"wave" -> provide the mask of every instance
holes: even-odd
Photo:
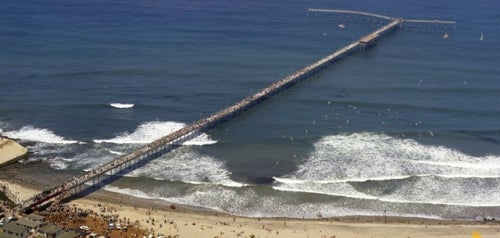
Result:
[[[161,199],[158,197],[149,195],[146,193],[140,190],[125,188],[120,188],[115,186],[107,185],[103,187],[106,190],[113,192],[130,195],[135,197],[149,199]],[[90,185],[92,184],[87,184]]]
[[[227,212],[223,208],[211,206],[205,203],[205,204],[198,203],[194,201],[196,199],[192,199],[193,195],[197,196],[206,197],[211,194],[207,192],[196,191],[192,194],[186,196],[166,197],[162,195],[155,193],[156,192],[151,193],[147,193],[141,190],[136,189],[124,188],[120,188],[115,186],[107,185],[104,189],[112,192],[124,194],[135,197],[140,198],[147,199],[151,199],[169,202],[172,203],[181,204],[191,206],[195,206],[202,207],[216,211]],[[211,200],[214,201],[216,200]]]
[[[500,200],[498,199],[500,186],[498,184],[500,178],[477,178],[455,179],[457,178],[443,180],[442,177],[427,176],[416,179],[413,176],[405,181],[397,182],[390,180],[359,182],[332,182],[332,183],[308,181],[294,181],[290,183],[277,182],[273,189],[280,191],[321,194],[339,197],[360,199],[363,200],[374,200],[392,203],[419,204],[447,205],[456,206],[481,207],[495,207],[500,205]]]
[[[67,169],[69,165],[68,164],[68,159],[62,158],[63,157],[58,157],[51,160],[51,164],[50,162],[52,168],[59,170]]]
[[[207,145],[214,144],[218,141],[211,140],[207,133],[203,133],[193,139],[190,140],[183,143],[181,144],[186,145]]]
[[[21,140],[30,141],[40,142],[54,144],[72,144],[79,142],[75,140],[68,140],[62,137],[57,135],[53,132],[51,130],[45,129],[36,128],[30,125],[29,126],[25,126],[18,130],[14,131],[3,132],[4,135],[8,137]]]
[[[479,157],[471,156],[455,150],[441,146],[423,145],[411,139],[401,139],[373,133],[357,133],[349,135],[326,136],[314,144],[314,149],[303,163],[299,166],[297,171],[287,175],[274,178],[273,188],[277,190],[312,193],[394,202],[417,203],[447,204],[471,206],[483,206],[500,205],[500,193],[490,191],[500,191],[500,185],[496,185],[500,179],[500,157],[493,155]]]
[[[107,150],[112,154],[118,155],[122,155],[125,153],[116,151],[111,150]]]
[[[135,131],[131,133],[125,132],[111,139],[100,139],[92,140],[96,143],[103,143],[126,144],[144,144],[152,142],[162,137],[182,128],[186,126],[186,124],[177,122],[168,122],[152,121],[140,125]],[[201,135],[189,141],[182,143],[188,145],[202,145],[213,144],[217,142],[212,140],[211,140],[207,134],[203,133]]]
[[[177,151],[169,156],[157,159],[150,162],[142,167],[130,172],[127,176],[138,178],[143,177],[153,178],[157,181],[165,181],[166,183],[161,182],[147,183],[139,188],[120,188],[108,185],[104,187],[106,190],[131,195],[137,197],[149,199],[156,199],[175,203],[202,207],[215,210],[230,212],[225,206],[232,206],[236,200],[247,199],[246,196],[241,197],[235,190],[242,188],[248,188],[245,184],[234,181],[230,178],[230,174],[223,163],[210,156],[201,155],[195,152]],[[175,182],[191,184],[188,188],[184,185]]]
[[[393,180],[397,180],[406,179],[411,177],[413,176],[388,176],[387,177],[383,177],[361,178],[344,179],[334,180],[319,180],[321,181],[313,180],[304,180],[300,179],[288,178],[273,177],[273,179],[277,182],[285,184],[300,184],[313,182],[321,184],[324,183],[335,183],[356,182],[377,181]],[[422,175],[425,176],[430,176],[428,175]]]
[[[274,177],[273,178],[277,183],[286,184],[302,184],[314,182],[320,184],[339,183],[360,182],[383,181],[389,181],[404,180],[414,178],[434,177],[437,178],[458,179],[475,178],[488,179],[486,178],[493,179],[500,178],[500,176],[496,175],[472,175],[454,174],[438,175],[424,174],[420,174],[422,175],[394,176],[381,177],[361,178],[357,178],[334,180],[319,180],[321,181],[313,180],[306,180],[286,178]]]
[[[374,216],[381,216],[385,215],[389,216],[416,217],[438,219],[442,218],[435,215],[392,211],[384,211],[384,208],[375,209],[347,207],[344,205],[334,202],[324,202],[316,203],[302,202],[296,203],[288,201],[290,197],[286,198],[270,195],[264,195],[249,188],[235,190],[231,188],[207,186],[199,187],[193,190],[188,190],[182,189],[181,193],[175,195],[167,192],[171,190],[172,185],[159,186],[151,191],[147,191],[131,188],[122,188],[108,185],[103,188],[107,190],[146,199],[154,199],[174,203],[205,208],[241,216],[252,217],[284,217],[307,218],[317,218],[318,211],[325,217],[361,215]]]
[[[349,184],[347,183],[336,183],[330,184],[324,183],[307,182],[303,183],[297,184],[290,185],[292,184],[281,184],[278,186],[273,186],[273,189],[281,191],[295,192],[312,193],[329,195],[334,196],[354,198],[360,199],[377,200],[378,198],[374,196],[358,191]]]
[[[134,104],[117,103],[110,103],[109,105],[112,107],[120,109],[126,109],[134,107]]]
[[[437,179],[429,177],[401,184],[389,193],[382,193],[378,194],[378,200],[386,202],[397,203],[429,204],[476,207],[496,207],[500,206],[500,187],[498,178],[491,179],[489,178],[484,179],[480,178],[462,179]]]
[[[468,177],[480,176],[500,176],[500,157],[493,155],[479,157],[471,156],[455,150],[441,146],[423,145],[411,139],[401,139],[381,134],[365,133],[356,133],[349,135],[340,135],[324,137],[314,144],[314,149],[304,163],[300,165],[297,171],[283,178],[319,181],[358,180],[376,180],[380,178],[428,175],[444,176],[449,175],[460,175]]]
[[[175,151],[174,153],[168,154],[164,157],[153,160],[144,166],[131,172],[128,176],[139,177],[149,177],[158,180],[178,181],[193,184],[211,184],[220,185],[228,187],[242,187],[247,185],[235,181],[230,178],[230,172],[225,167],[224,163],[219,161],[212,157],[189,151]]]

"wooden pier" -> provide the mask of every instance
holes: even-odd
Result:
[[[398,29],[402,25],[403,19],[388,18],[389,23],[371,33],[349,44],[311,64],[297,71],[230,106],[197,121],[187,126],[139,148],[127,154],[120,156],[113,160],[105,164],[91,170],[82,175],[76,176],[49,190],[43,192],[19,204],[19,208],[22,208],[30,210],[53,201],[57,202],[71,194],[76,194],[82,190],[82,185],[88,182],[97,185],[104,179],[118,175],[125,171],[129,171],[180,146],[184,142],[197,136],[202,132],[210,129],[225,121],[258,104],[270,97],[288,88],[297,83],[314,75],[338,61],[351,54],[365,49],[384,36]]]

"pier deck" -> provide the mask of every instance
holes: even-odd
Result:
[[[309,8],[308,10],[309,12],[326,13],[332,13],[341,14],[356,15],[376,18],[384,20],[390,21],[394,20],[398,18],[377,14],[369,13],[367,12],[357,11],[338,9],[327,9]],[[438,24],[446,24],[455,25],[456,21],[437,20],[419,19],[405,19],[399,18],[399,19],[403,22],[412,23],[417,23]]]

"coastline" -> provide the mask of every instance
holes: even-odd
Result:
[[[229,214],[179,205],[166,205],[164,201],[140,198],[101,189],[84,197],[72,199],[68,205],[84,209],[99,210],[99,207],[106,207],[120,217],[138,221],[141,229],[152,230],[157,234],[169,235],[183,237],[253,237],[288,237],[292,238],[311,237],[398,237],[470,237],[473,231],[479,232],[485,237],[497,237],[500,233],[500,223],[465,220],[447,220],[401,217],[356,216],[315,219],[275,218],[255,218],[234,216]],[[0,184],[5,185],[16,195],[18,200],[28,198],[40,191],[40,187],[32,181],[1,178]]]

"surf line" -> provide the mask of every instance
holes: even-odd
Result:
[[[151,160],[169,152],[178,147],[184,142],[194,138],[204,131],[206,131],[234,117],[260,103],[274,95],[285,90],[293,85],[314,75],[345,57],[358,51],[363,51],[374,45],[375,42],[384,36],[397,30],[402,25],[403,19],[393,19],[387,24],[367,35],[359,39],[323,58],[268,86],[253,95],[249,96],[234,104],[156,140],[141,147],[129,153],[122,155],[107,163],[78,176],[76,176],[49,190],[47,190],[19,204],[20,208],[28,212],[34,208],[42,206],[48,202],[53,201],[53,204],[57,204],[72,193],[75,195],[82,192],[82,185],[92,180],[93,188],[85,188],[87,193],[95,190],[97,186],[101,187],[119,178],[123,174],[130,171]],[[107,178],[105,174],[111,175]]]

